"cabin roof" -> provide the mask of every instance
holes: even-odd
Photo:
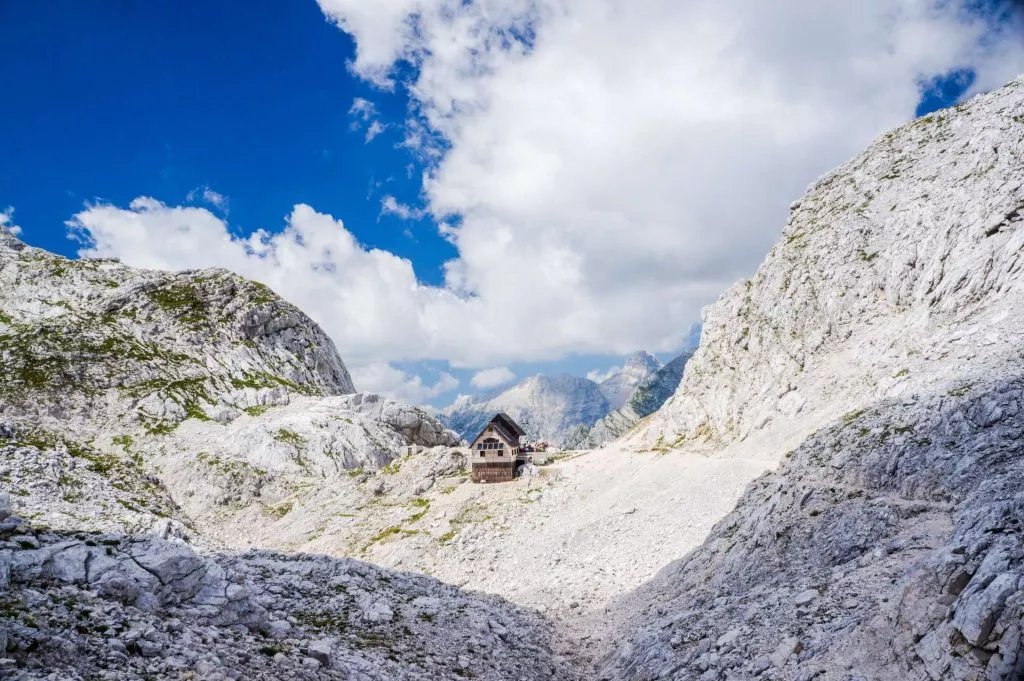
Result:
[[[527,433],[509,416],[503,412],[498,412],[488,423],[474,439],[473,442],[477,441],[485,434],[488,428],[492,426],[502,434],[506,440],[513,442]]]
[[[499,420],[499,419],[505,423],[507,428],[516,434],[521,437],[526,435],[526,431],[519,426],[506,412],[498,412],[491,422],[493,423]]]

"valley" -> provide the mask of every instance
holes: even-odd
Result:
[[[172,273],[131,268],[111,260],[64,260],[0,230],[0,587],[1,677],[15,679],[595,679],[1005,680],[1024,679],[1024,215],[1024,79],[899,128],[807,188],[762,266],[705,310],[700,346],[676,364],[643,369],[623,385],[537,377],[508,392],[557,397],[529,401],[541,418],[530,425],[560,433],[620,414],[600,448],[585,436],[509,483],[478,485],[469,481],[470,453],[459,435],[425,410],[358,390],[330,338],[304,313],[266,288],[222,269]],[[501,404],[486,401],[464,423]],[[586,396],[562,409],[574,390]]]

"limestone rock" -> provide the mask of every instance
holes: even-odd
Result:
[[[699,549],[664,568],[655,580],[618,602],[615,651],[604,654],[597,676],[613,680],[668,677],[684,679],[841,678],[1011,681],[1024,673],[1024,360],[1024,214],[1024,78],[1001,89],[917,121],[883,137],[863,154],[816,182],[795,206],[781,239],[752,279],[736,285],[704,313],[703,338],[674,397],[625,441],[641,447],[709,453],[748,447],[786,452],[778,469],[751,483],[733,512],[720,521]],[[707,640],[743,644],[710,652]]]
[[[355,560],[256,551],[229,555],[200,555],[183,545],[154,538],[136,539],[108,537],[100,542],[44,532],[35,536],[39,549],[16,549],[0,627],[0,637],[15,665],[13,676],[2,666],[4,678],[23,680],[39,678],[330,679],[395,680],[457,679],[470,667],[483,679],[570,679],[554,667],[549,627],[535,615],[492,598],[475,598],[427,577],[390,572]],[[500,635],[487,638],[488,658],[461,659],[475,637],[478,622],[490,623]],[[368,602],[367,617],[352,617],[365,598],[338,586],[356,576]],[[418,605],[405,612],[388,604],[408,600]],[[288,613],[294,623],[272,618],[274,613]]]
[[[791,213],[780,240],[752,277],[736,284],[703,312],[701,341],[674,396],[627,441],[638,448],[704,445],[712,447],[757,436],[762,441],[786,439],[790,446],[842,414],[883,399],[923,390],[951,390],[951,377],[987,372],[986,363],[1019,337],[1020,250],[1024,241],[1024,186],[1020,171],[1021,79],[998,90],[915,121],[882,137],[863,153],[812,184]],[[932,371],[936,361],[956,371]]]
[[[528,378],[508,389],[476,398],[465,396],[441,412],[441,417],[446,424],[467,440],[476,436],[497,411],[507,412],[525,431],[530,439],[544,439],[558,445],[575,429],[582,425],[588,427],[609,412],[609,403],[597,383],[585,378],[563,374],[555,377],[539,375]]]
[[[678,387],[686,365],[694,352],[688,350],[666,364],[638,384],[623,406],[611,412],[596,423],[572,448],[592,448],[600,446],[625,434],[644,418],[657,411],[672,395]]]

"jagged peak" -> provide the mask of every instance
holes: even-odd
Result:
[[[640,350],[629,354],[625,358],[623,368],[637,368],[646,370],[649,369],[652,371],[656,370],[662,366],[661,361],[648,351]]]

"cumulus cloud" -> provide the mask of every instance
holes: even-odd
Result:
[[[445,265],[444,286],[420,285],[408,260],[359,244],[339,220],[301,205],[294,208],[279,233],[260,232],[241,240],[216,215],[201,207],[174,207],[143,197],[126,207],[93,204],[74,217],[71,227],[88,240],[84,254],[115,256],[136,265],[171,268],[220,265],[264,282],[306,310],[330,332],[347,363],[362,368],[400,360],[440,359],[472,369],[557,359],[568,354],[625,354],[640,346],[656,352],[678,350],[704,305],[759,263],[785,223],[787,206],[816,177],[859,150],[878,134],[911,118],[923,84],[936,75],[966,67],[976,70],[975,91],[993,87],[1024,69],[1018,18],[966,12],[973,0],[795,0],[785,3],[703,0],[474,0],[319,0],[324,13],[357,41],[352,71],[382,87],[405,87],[413,101],[402,144],[428,163],[422,186],[427,209],[459,254]],[[349,114],[363,130],[377,117],[372,102],[356,99]],[[411,81],[396,83],[397,64],[410,64]],[[383,212],[415,211],[391,198]]]
[[[977,71],[976,91],[996,86],[1024,68],[1017,18],[969,0],[795,0],[783,4],[751,0],[601,0],[576,4],[562,0],[395,0],[370,4],[359,0],[319,0],[323,12],[357,41],[353,70],[373,83],[406,86],[415,103],[405,144],[435,159],[423,185],[430,210],[439,222],[457,214],[461,220],[443,225],[460,254],[447,268],[447,288],[500,310],[507,323],[481,347],[478,335],[469,333],[455,359],[542,358],[571,352],[627,352],[632,347],[675,350],[704,305],[738,278],[751,272],[778,236],[789,205],[811,181],[862,148],[878,134],[911,118],[927,78],[966,66]],[[402,63],[413,66],[408,83],[395,83]]]
[[[517,378],[516,374],[506,367],[496,367],[476,372],[470,382],[472,386],[481,389],[493,388],[510,383]]]
[[[440,372],[434,384],[426,384],[420,376],[409,374],[387,364],[374,364],[366,366],[353,368],[352,373],[353,380],[359,390],[381,393],[398,400],[413,404],[421,404],[457,388],[460,382],[448,372]]]
[[[9,207],[4,210],[0,211],[0,228],[7,231],[16,236],[20,235],[22,231],[21,227],[13,223],[14,207]]]
[[[120,257],[124,262],[141,267],[164,269],[223,267],[262,282],[306,311],[340,342],[339,349],[346,360],[356,366],[405,358],[412,337],[429,344],[426,328],[419,315],[445,316],[444,307],[459,304],[455,295],[418,284],[410,262],[383,250],[363,248],[342,223],[305,205],[296,205],[277,234],[260,230],[247,237],[234,236],[221,218],[201,206],[171,207],[153,198],[139,197],[126,208],[105,204],[90,205],[67,222],[72,234],[85,243],[79,255],[93,257]]]

